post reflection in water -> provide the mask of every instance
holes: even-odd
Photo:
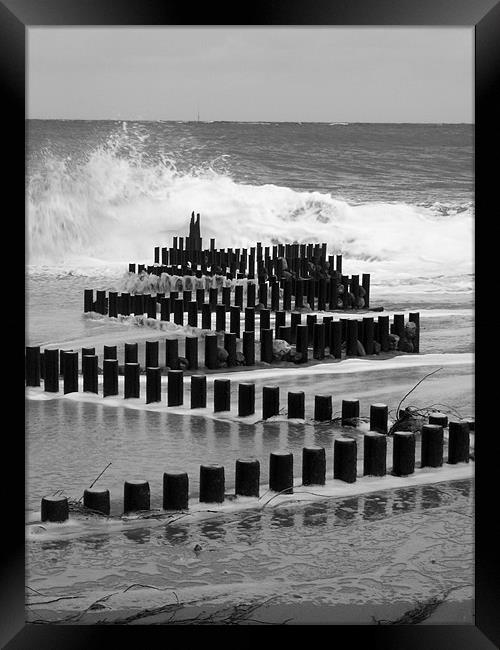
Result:
[[[151,538],[151,531],[146,528],[141,528],[137,529],[134,529],[122,532],[125,537],[132,542],[139,544],[145,544],[149,542]]]
[[[295,513],[292,509],[288,510],[284,508],[274,508],[271,517],[271,527],[274,528],[286,527],[290,527],[294,526],[295,519],[294,517]]]
[[[103,535],[96,537],[85,537],[81,539],[81,543],[84,551],[89,551],[91,552],[96,551],[103,552],[110,543],[110,539],[108,535]]]
[[[313,527],[322,526],[326,525],[327,521],[328,505],[327,503],[316,503],[305,507],[303,514],[303,526],[308,527]]]
[[[367,494],[362,500],[361,505],[361,510],[363,519],[368,520],[379,519],[385,517],[387,514],[387,509],[388,497],[383,493]]]
[[[415,509],[417,501],[417,492],[416,488],[402,488],[394,491],[394,496],[392,504],[392,513],[396,514],[405,512],[409,512]]]
[[[357,517],[358,513],[359,501],[359,497],[354,497],[342,501],[336,506],[335,513],[336,519],[342,523],[348,523],[353,521]]]
[[[244,513],[239,516],[237,524],[237,530],[240,537],[240,541],[246,541],[250,544],[253,544],[255,540],[255,535],[259,534],[262,530],[262,513],[258,512],[257,513],[247,514]]]
[[[174,546],[183,544],[187,542],[189,538],[189,531],[187,526],[179,525],[181,524],[168,524],[165,526],[164,539],[170,544]]]
[[[295,423],[291,422],[286,422],[288,423],[284,423],[286,427],[287,442],[288,446],[292,447],[299,446],[305,446],[306,442],[307,430],[311,427],[307,427],[302,424]]]
[[[216,517],[216,518],[200,522],[199,527],[200,534],[201,536],[211,540],[221,540],[225,538],[226,534],[226,521]]]

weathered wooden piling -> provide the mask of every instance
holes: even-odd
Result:
[[[260,336],[261,361],[271,364],[273,360],[273,329],[261,329]]]
[[[313,358],[317,360],[322,360],[325,356],[325,326],[323,323],[319,323],[315,322],[313,326]]]
[[[357,344],[358,340],[358,322],[353,319],[348,319],[347,322],[346,352],[346,356],[358,356],[358,348]]]
[[[298,325],[301,325],[301,313],[297,312],[291,312],[290,318],[291,324],[290,323],[291,333],[291,343],[295,344],[296,342],[296,330]]]
[[[163,475],[163,502],[162,506],[164,510],[187,510],[189,506],[189,481],[187,472],[165,472]]]
[[[144,305],[144,295],[142,294],[135,294],[134,299],[134,313],[137,317],[137,315],[141,316],[143,315],[145,310]]]
[[[265,329],[269,329],[270,327],[270,310],[268,309],[263,309],[259,311],[259,324],[260,330]]]
[[[309,345],[313,345],[314,331],[314,326],[317,322],[317,315],[315,314],[307,314],[306,317],[306,323],[308,330],[308,341]]]
[[[363,317],[363,334],[362,343],[364,348],[367,355],[372,355],[374,352],[374,321],[373,317]]]
[[[420,312],[409,312],[409,322],[414,323],[416,327],[415,338],[412,340],[413,344],[413,353],[419,353],[420,349],[419,343],[420,343]]]
[[[239,307],[240,312],[243,308],[243,285],[236,285],[235,287],[234,306]]]
[[[387,434],[388,430],[388,405],[378,403],[370,405],[370,430],[378,433]]]
[[[297,353],[301,354],[300,362],[304,363],[308,361],[308,344],[309,334],[307,325],[297,325],[296,330],[296,349]]]
[[[179,406],[183,404],[183,370],[169,370],[167,374],[168,379],[167,392],[167,406]]]
[[[379,316],[377,320],[378,324],[378,330],[379,342],[381,346],[381,351],[385,352],[389,350],[389,316]]]
[[[188,363],[189,370],[194,370],[198,369],[198,337],[194,336],[188,336],[185,340],[185,357]]]
[[[225,305],[221,304],[217,304],[215,309],[216,317],[216,326],[215,328],[217,332],[224,332],[226,329],[226,309]]]
[[[279,386],[263,386],[263,398],[262,407],[263,419],[267,419],[275,416],[279,414]]]
[[[443,449],[444,439],[443,426],[436,424],[428,424],[422,426],[421,433],[421,467],[441,467],[443,463]]]
[[[227,367],[234,367],[236,364],[236,333],[232,332],[226,332],[224,336],[224,348],[227,353],[226,363]]]
[[[82,359],[83,387],[83,391],[97,393],[98,391],[98,359],[97,355],[85,355]]]
[[[184,303],[182,298],[177,298],[174,302],[174,323],[183,326],[184,324]]]
[[[163,321],[169,321],[170,319],[170,298],[165,297],[161,297],[163,298],[160,298],[160,320]]]
[[[276,492],[284,494],[293,494],[293,454],[285,451],[270,452],[269,473],[269,489]]]
[[[259,283],[258,300],[260,304],[262,304],[266,309],[267,307],[267,284],[265,283]]]
[[[118,395],[118,359],[106,358],[103,361],[103,397]]]
[[[216,306],[218,302],[218,289],[219,288],[213,287],[209,289],[209,302],[210,308],[212,312],[215,311]]]
[[[190,301],[188,304],[188,324],[190,327],[197,328],[198,326],[198,305],[197,301]]]
[[[145,367],[159,367],[159,341],[145,341]]]
[[[83,502],[84,507],[107,516],[110,514],[110,493],[108,489],[92,488],[84,489]]]
[[[326,477],[326,454],[324,448],[317,446],[303,447],[302,462],[302,485],[306,486],[313,485],[324,485]]]
[[[107,313],[106,304],[106,291],[102,290],[97,290],[96,293],[96,312],[103,315]]]
[[[150,487],[148,481],[140,480],[132,480],[124,482],[124,513],[131,512],[146,511],[150,509]]]
[[[271,310],[274,311],[278,311],[279,309],[280,287],[278,282],[276,282],[271,285]]]
[[[207,330],[212,330],[212,312],[211,307],[209,303],[204,303],[202,306],[202,329]]]
[[[198,308],[199,312],[200,310],[201,312],[202,306],[205,302],[205,289],[201,288],[200,288],[196,290],[196,301]]]
[[[249,332],[255,330],[255,308],[253,307],[246,307],[245,310],[245,331]]]
[[[84,312],[87,313],[94,311],[94,300],[93,296],[94,294],[93,289],[85,289],[84,292]]]
[[[249,282],[248,284],[247,282],[247,307],[251,308],[255,306],[256,298],[256,286],[253,282]]]
[[[215,379],[213,383],[214,397],[214,412],[230,411],[231,407],[231,383],[229,379]]]
[[[172,370],[178,370],[179,368],[178,339],[165,339],[165,366]]]
[[[125,364],[124,371],[125,380],[124,378],[124,399],[133,398],[140,398],[140,370],[139,363],[130,362]]]
[[[157,402],[161,402],[161,369],[158,367],[146,367],[146,404]]]
[[[283,311],[291,311],[292,285],[291,280],[285,280],[283,284]]]
[[[334,479],[338,479],[348,483],[352,483],[356,481],[357,471],[357,444],[355,439],[344,437],[334,439]]]
[[[67,497],[63,496],[47,496],[42,498],[41,503],[41,522],[63,522],[69,519],[69,506]]]
[[[405,332],[405,318],[404,314],[394,314],[393,320],[394,328],[394,334],[403,339]]]
[[[342,355],[342,325],[341,321],[332,321],[331,325],[330,338],[331,343],[330,348],[330,352],[335,359],[341,359]]]
[[[448,464],[455,464],[461,462],[469,463],[470,443],[469,423],[465,421],[450,421],[448,425],[448,433],[449,437],[448,442]]]
[[[303,306],[304,292],[304,281],[301,279],[297,279],[295,283],[295,309],[297,310],[301,309],[304,305]]]
[[[279,329],[281,326],[285,326],[286,322],[286,313],[283,311],[277,311],[275,314],[275,337],[278,338],[279,336]]]
[[[207,335],[205,338],[205,366],[209,369],[216,369],[218,366],[218,350],[217,352],[218,340],[217,335]]]
[[[138,343],[125,343],[124,348],[124,364],[131,363],[138,363]]]
[[[319,421],[330,421],[332,418],[332,395],[315,395],[314,420]]]
[[[191,408],[206,408],[207,394],[207,390],[206,375],[191,375]]]
[[[64,375],[63,386],[64,394],[78,392],[78,352],[68,351],[64,353],[63,362],[63,377]]]
[[[444,428],[448,427],[448,416],[445,414],[437,412],[436,412],[429,414],[428,420],[429,424],[438,425]]]
[[[342,405],[341,420],[342,426],[357,426],[357,420],[359,417],[359,400],[345,399],[342,401]]]
[[[251,366],[255,365],[255,331],[243,331],[243,353],[245,360],[245,366]]]
[[[415,453],[416,443],[415,434],[411,432],[402,431],[398,431],[393,433],[393,467],[392,474],[396,476],[406,476],[414,473],[415,465]]]
[[[259,461],[257,459],[249,458],[247,459],[237,459],[235,465],[235,496],[259,497],[260,465]]]
[[[221,503],[224,501],[225,491],[225,484],[224,467],[217,464],[200,465],[200,486],[199,501],[205,503]]]
[[[278,338],[285,341],[290,344],[291,344],[291,328],[292,327],[283,325],[279,327],[278,336]]]
[[[26,386],[35,387],[40,386],[41,367],[40,358],[40,346],[26,346],[26,359],[25,357],[26,364]]]
[[[117,346],[110,346],[104,345],[103,348],[103,359],[117,359]]]
[[[378,476],[386,476],[387,437],[383,434],[375,431],[370,431],[364,435],[363,468],[363,475]]]
[[[251,383],[240,383],[238,386],[238,416],[244,417],[255,414],[255,384]]]

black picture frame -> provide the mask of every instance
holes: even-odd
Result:
[[[19,239],[25,235],[23,230],[25,157],[21,144],[25,136],[25,33],[28,26],[113,25],[335,25],[475,26],[476,47],[475,146],[476,277],[477,297],[489,289],[484,285],[492,282],[496,293],[494,272],[484,260],[495,259],[490,224],[496,217],[498,199],[493,192],[498,184],[497,175],[499,101],[497,97],[500,66],[500,4],[494,0],[316,0],[307,3],[296,0],[255,0],[242,6],[220,3],[193,7],[190,3],[142,0],[0,0],[0,71],[4,132],[4,157],[9,163],[3,173],[4,212],[19,229]],[[352,647],[363,644],[387,650],[415,648],[485,650],[500,645],[500,582],[498,578],[499,532],[495,485],[498,436],[494,420],[488,432],[487,418],[492,416],[495,382],[490,382],[481,368],[489,359],[484,338],[492,334],[485,298],[476,308],[477,375],[476,380],[476,418],[481,432],[476,442],[475,565],[475,594],[476,624],[469,626],[370,626],[339,626],[326,630],[326,643],[340,643],[339,635]],[[3,452],[13,474],[8,484],[12,487],[8,511],[3,510],[2,517],[8,524],[2,536],[6,548],[3,554],[0,587],[0,644],[7,648],[85,648],[108,645],[125,631],[117,626],[39,626],[24,623],[24,507],[21,477],[24,473],[24,444],[20,430],[10,425],[5,428]],[[160,627],[126,627],[126,641],[141,647],[152,647],[154,635],[168,635],[164,641],[171,642],[171,631]],[[20,368],[19,397],[23,398],[24,380],[23,341],[14,350],[9,368]],[[219,633],[228,634],[232,630],[208,625],[205,629],[215,642],[220,643]],[[250,644],[258,630],[267,635],[268,628],[245,626]],[[191,629],[177,628],[185,643],[192,644]],[[297,626],[275,629],[278,635],[298,632]],[[9,308],[23,311],[22,292],[18,290],[19,307],[8,304]],[[4,207],[7,199],[12,203],[9,211]],[[12,145],[5,145],[7,132]]]

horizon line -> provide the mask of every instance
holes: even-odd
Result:
[[[186,123],[198,123],[202,124],[221,123],[274,124],[326,124],[332,125],[365,124],[437,124],[446,125],[450,124],[459,125],[464,124],[473,126],[476,122],[456,121],[449,122],[443,121],[383,121],[379,120],[373,121],[356,121],[338,120],[330,121],[288,120],[207,120],[185,119],[141,118],[93,118],[73,117],[69,118],[65,117],[25,117],[25,121],[35,120],[44,121],[99,121],[122,122],[163,122]]]

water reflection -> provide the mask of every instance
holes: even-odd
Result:
[[[341,522],[346,524],[353,521],[356,517],[358,513],[359,499],[358,497],[354,498],[347,499],[338,504],[336,508],[335,512],[337,519]]]
[[[56,540],[45,541],[40,543],[40,548],[45,551],[68,551],[71,545],[71,540],[60,539]]]
[[[303,515],[303,525],[309,527],[324,526],[327,522],[328,504],[324,503],[318,503],[305,507]]]
[[[109,536],[105,536],[82,538],[81,542],[84,550],[95,551],[102,551],[105,547],[109,545],[110,541]]]
[[[362,505],[362,515],[363,519],[368,520],[379,519],[386,516],[387,505],[388,501],[387,496],[382,494],[369,494],[364,497]]]
[[[260,533],[262,529],[262,513],[252,513],[254,514],[240,516],[237,523],[237,528],[238,532],[247,537],[250,532],[253,535]]]
[[[138,544],[144,544],[149,542],[151,538],[151,531],[146,528],[136,529],[132,530],[124,531],[123,535],[129,540]]]
[[[224,539],[226,535],[225,521],[218,519],[214,519],[212,520],[208,520],[200,523],[199,528],[201,536],[205,537],[212,540],[217,540]]]
[[[423,486],[421,489],[421,507],[424,509],[438,507],[442,504],[442,495],[441,491],[437,488],[432,486]]]
[[[392,504],[392,513],[395,514],[406,512],[409,512],[415,509],[416,505],[417,498],[416,489],[412,488],[402,488],[394,491],[394,498]]]
[[[179,545],[187,542],[189,538],[189,533],[187,527],[176,524],[169,524],[165,527],[164,538],[172,545]]]
[[[271,517],[271,528],[291,527],[294,526],[294,514],[295,514],[293,510],[287,510],[280,508],[278,508],[273,510]]]

